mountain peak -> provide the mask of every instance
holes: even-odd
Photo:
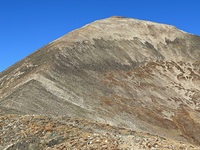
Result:
[[[74,42],[78,42],[80,43],[84,42],[88,42],[92,44],[96,44],[94,40],[99,40],[101,39],[111,41],[137,41],[137,40],[141,42],[141,44],[145,44],[149,43],[148,45],[155,48],[157,50],[159,50],[159,48],[161,52],[163,49],[162,47],[170,43],[177,42],[181,39],[184,39],[193,38],[193,37],[186,33],[180,30],[173,26],[146,21],[136,19],[119,17],[113,16],[115,17],[105,18],[107,19],[98,20],[86,25],[79,29],[73,31],[54,41],[53,44],[62,49],[62,45],[61,43],[67,43],[72,46]],[[173,55],[169,55],[171,54],[171,50],[167,51],[162,51],[165,53],[163,58],[165,57],[166,59],[171,60],[175,60],[178,58],[182,59],[182,57],[181,56]],[[189,45],[191,44],[186,41],[185,45]],[[60,44],[56,44],[56,43],[60,43]],[[192,57],[187,57],[190,58]]]
[[[79,29],[73,31],[48,44],[29,56],[9,68],[0,74],[0,114],[4,115],[13,113],[22,115],[33,114],[52,116],[65,116],[75,118],[82,118],[100,123],[106,123],[111,125],[133,130],[137,132],[143,132],[173,140],[200,145],[200,112],[199,100],[200,90],[200,72],[199,68],[200,52],[200,37],[185,33],[172,26],[134,19],[117,17],[111,17],[106,19],[95,21]]]
[[[125,18],[127,17],[119,16],[112,16],[109,18]]]
[[[80,40],[89,39],[89,40],[98,38],[117,39],[130,39],[130,40],[136,37],[140,38],[142,35],[142,38],[146,41],[150,40],[150,41],[154,40],[152,38],[158,37],[155,39],[158,41],[156,44],[159,42],[164,42],[165,38],[163,35],[168,36],[169,40],[173,40],[177,36],[182,36],[183,32],[177,29],[173,26],[146,21],[138,20],[139,19],[126,18],[118,17],[114,16],[106,19],[95,21],[77,30],[73,31],[65,36],[66,37],[73,38],[73,35],[75,39],[78,38],[77,40]],[[150,36],[154,36],[155,37],[150,37]]]

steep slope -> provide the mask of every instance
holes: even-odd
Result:
[[[70,33],[50,43],[16,64],[12,66],[0,74],[0,108],[1,114],[15,113],[20,114],[38,114],[58,116],[66,116],[83,118],[106,123],[117,126],[128,128],[178,140],[187,141],[200,145],[200,105],[199,101],[200,89],[200,60],[200,37],[183,32],[172,26],[126,18],[111,17],[110,18],[94,22]]]

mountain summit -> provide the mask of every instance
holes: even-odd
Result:
[[[200,145],[200,37],[182,31],[173,26],[128,18],[116,17],[112,17],[102,20],[96,21],[81,28],[73,31],[48,44],[29,56],[12,66],[0,74],[0,115],[12,114],[25,115],[32,114],[63,117],[82,118],[132,130],[188,143]]]

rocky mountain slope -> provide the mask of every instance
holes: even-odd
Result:
[[[167,150],[171,149],[175,150],[186,149],[195,150],[199,149],[198,147],[186,142],[185,143],[176,141],[169,139],[140,132],[137,132],[123,128],[116,127],[96,122],[92,122],[87,120],[75,118],[63,117],[51,117],[35,115],[26,115],[22,116],[16,115],[5,115],[0,117],[0,124],[3,129],[0,133],[0,145],[1,143],[0,149],[9,150],[39,150],[43,149],[48,150],[62,150],[93,149],[100,149],[98,150],[106,149],[110,150],[131,149],[137,150],[146,149],[158,149]]]
[[[0,74],[0,114],[3,116],[7,114],[29,115],[33,114],[58,117],[82,118],[100,123],[104,123],[138,132],[142,132],[172,140],[196,145],[200,145],[200,56],[200,37],[186,33],[172,26],[127,18],[116,17],[112,17],[107,19],[96,21],[72,32],[48,44],[26,58],[12,66]]]

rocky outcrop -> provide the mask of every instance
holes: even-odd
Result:
[[[21,115],[30,114],[39,114],[53,116],[64,116],[80,118],[96,121],[140,132],[144,132],[178,141],[187,142],[199,145],[200,143],[199,117],[200,107],[199,108],[200,78],[199,62],[200,56],[200,37],[186,33],[172,26],[127,18],[117,17],[112,17],[107,19],[96,21],[72,32],[50,43],[16,64],[12,66],[0,74],[0,114],[17,114]]]
[[[94,122],[89,121],[82,119],[63,117],[52,117],[33,115],[27,115],[23,116],[15,115],[6,115],[0,117],[1,130],[0,135],[0,148],[7,150],[14,150],[18,149],[23,150],[39,150],[43,149],[48,150],[57,150],[80,149],[109,149],[113,150],[128,149],[150,149],[162,149],[167,150],[171,149],[175,150],[186,149],[195,150],[199,148],[188,143],[183,143],[167,139],[152,135],[134,131],[123,128],[119,128],[115,127],[105,124]]]

